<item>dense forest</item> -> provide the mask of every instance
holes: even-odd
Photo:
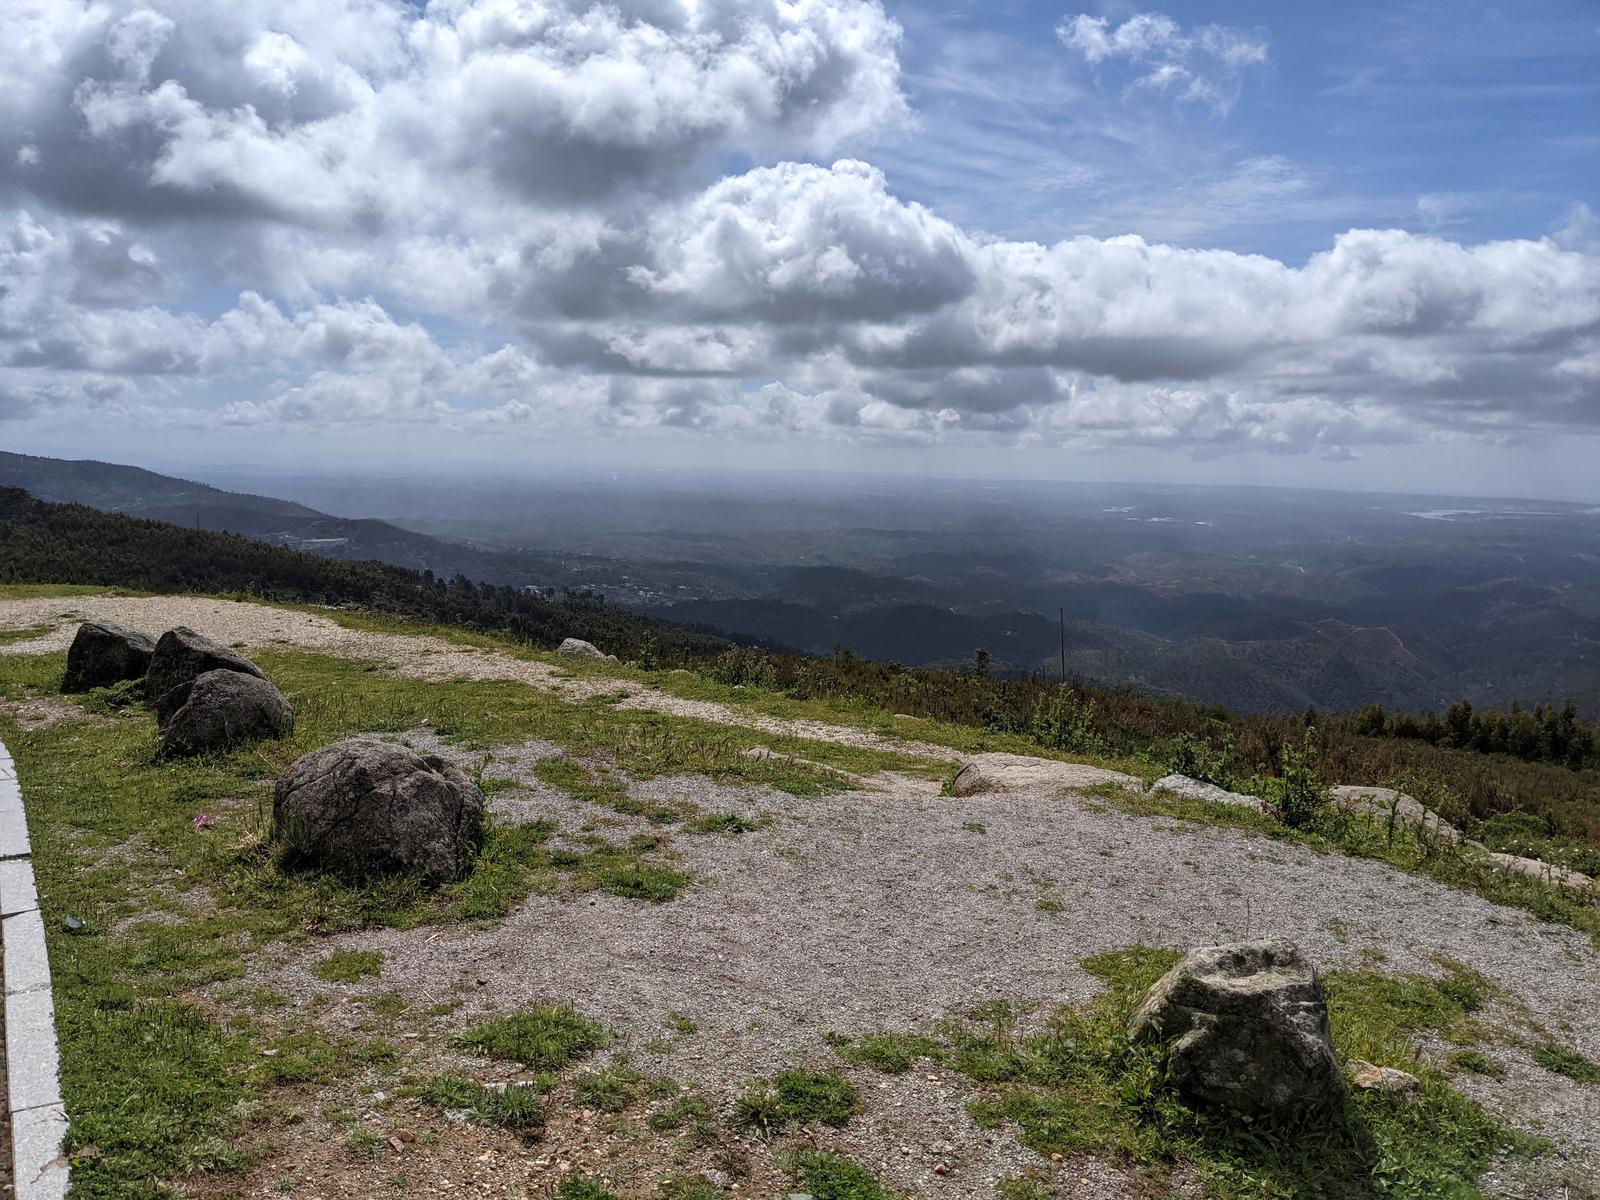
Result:
[[[1600,841],[1600,737],[1570,704],[1490,711],[1460,701],[1441,714],[1390,714],[1375,705],[1347,714],[1242,714],[1217,706],[1044,677],[992,678],[982,649],[964,672],[909,668],[840,651],[821,658],[733,644],[726,638],[609,607],[601,596],[579,591],[556,601],[524,590],[448,580],[386,564],[330,560],[236,536],[109,514],[79,505],[41,503],[19,489],[0,489],[0,583],[61,583],[117,586],[156,592],[244,593],[272,600],[353,606],[504,635],[549,648],[568,636],[585,638],[644,667],[694,666],[727,684],[778,690],[798,699],[863,701],[889,711],[1026,737],[1054,749],[1142,758],[1228,787],[1282,772],[1286,749],[1311,751],[1318,771],[1327,780],[1402,784],[1459,821],[1515,814],[1520,832]]]

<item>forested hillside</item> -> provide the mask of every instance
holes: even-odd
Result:
[[[338,561],[270,545],[240,535],[211,532],[102,512],[79,504],[44,504],[18,488],[0,488],[0,582],[94,584],[160,592],[250,593],[267,599],[360,607],[479,630],[498,631],[541,645],[553,645],[568,636],[594,641],[628,655],[650,645],[664,651],[704,654],[727,648],[728,640],[604,606],[596,597],[577,591],[558,601],[512,587],[475,583],[461,576],[448,580],[382,563]]]

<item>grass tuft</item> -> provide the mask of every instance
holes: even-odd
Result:
[[[514,1061],[534,1070],[556,1071],[612,1043],[613,1035],[599,1024],[585,1017],[569,1005],[541,1004],[510,1016],[489,1019],[476,1024],[457,1036],[454,1043],[492,1058]]]
[[[312,969],[312,974],[326,982],[353,983],[364,977],[380,975],[382,968],[384,955],[377,951],[338,950],[333,952],[317,963]]]
[[[768,1136],[775,1135],[791,1125],[817,1121],[837,1127],[846,1124],[855,1111],[857,1095],[855,1085],[838,1074],[800,1070],[792,1070],[778,1074],[766,1085],[748,1093],[736,1102],[731,1121],[736,1127],[749,1128]]]

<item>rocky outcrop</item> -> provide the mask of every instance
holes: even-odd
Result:
[[[1547,883],[1580,889],[1592,887],[1595,881],[1587,874],[1537,859],[1503,853],[1491,852],[1486,855],[1487,863],[1496,869],[1526,876]]]
[[[1028,793],[1062,795],[1086,788],[1112,784],[1122,787],[1139,788],[1139,780],[1133,776],[1089,765],[997,752],[979,754],[964,764],[950,781],[949,792],[962,797],[985,794]]]
[[[1383,821],[1394,820],[1396,824],[1423,831],[1441,842],[1453,845],[1461,843],[1463,839],[1461,832],[1410,796],[1386,787],[1342,785],[1329,789],[1334,803],[1345,810],[1373,817]]]
[[[1344,1093],[1344,1080],[1332,1045],[1324,993],[1317,973],[1294,944],[1282,939],[1265,939],[1199,948],[1191,951],[1146,994],[1130,1022],[1129,1035],[1138,1040],[1164,1044],[1171,1080],[1190,1099],[1244,1113],[1281,1118],[1333,1111]]]
[[[149,665],[146,688],[147,697],[154,707],[159,723],[164,726],[171,716],[187,702],[189,686],[201,675],[214,670],[225,670],[265,679],[264,673],[247,658],[183,626],[164,632],[156,644]]]
[[[66,672],[62,684],[62,692],[82,692],[142,677],[146,674],[156,643],[142,631],[110,621],[91,621],[80,624],[68,652]]]
[[[1174,773],[1157,780],[1152,786],[1151,791],[1166,791],[1182,797],[1212,803],[1249,807],[1258,810],[1262,807],[1260,797],[1233,792],[1216,785]]]
[[[202,673],[185,688],[185,701],[161,724],[160,739],[163,756],[174,757],[223,752],[245,743],[283,737],[293,730],[293,710],[280,691],[266,679],[230,670],[219,669]]]
[[[294,763],[277,782],[274,798],[274,836],[291,862],[315,866],[355,878],[402,874],[437,886],[463,876],[483,833],[484,796],[466,775],[436,756],[419,755],[404,746],[364,739],[348,739],[308,754]]]
[[[597,660],[605,660],[609,657],[597,647],[585,640],[568,637],[557,648],[556,652],[559,656]]]

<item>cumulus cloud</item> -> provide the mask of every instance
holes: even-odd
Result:
[[[1024,242],[984,239],[895,194],[882,171],[850,154],[904,119],[894,25],[874,0],[431,0],[259,0],[248,6],[182,0],[24,3],[15,35],[0,41],[0,419],[73,421],[86,411],[190,423],[318,428],[413,424],[500,434],[666,430],[746,436],[928,442],[961,439],[1322,453],[1440,433],[1600,427],[1600,278],[1591,213],[1580,207],[1552,237],[1472,245],[1392,230],[1347,230],[1304,263],[1120,237]],[[1221,109],[1267,48],[1257,36],[1148,14],[1119,23],[1080,15],[1062,23],[1060,38],[1093,65],[1129,64],[1145,87]],[[1310,186],[1281,159],[1250,159],[1238,201]]]
[[[1224,115],[1238,99],[1247,70],[1266,63],[1269,56],[1266,40],[1251,32],[1216,24],[1185,31],[1177,21],[1159,12],[1137,13],[1118,24],[1107,18],[1080,13],[1064,18],[1055,31],[1061,43],[1078,54],[1092,67],[1123,61],[1134,69],[1130,87],[1165,94],[1180,102],[1199,102]]]

